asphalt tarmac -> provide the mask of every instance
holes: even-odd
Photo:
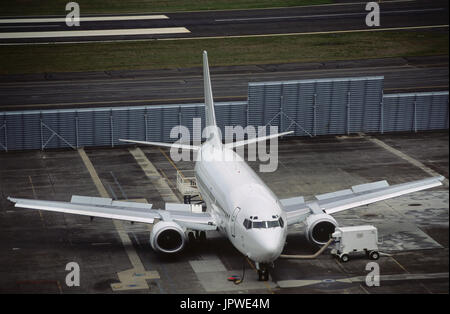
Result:
[[[341,263],[327,251],[315,260],[278,259],[268,282],[259,282],[253,264],[248,262],[226,239],[216,232],[208,232],[206,242],[192,242],[182,253],[175,256],[165,256],[154,252],[149,245],[149,225],[124,223],[118,225],[111,220],[98,218],[90,221],[89,217],[17,208],[7,200],[7,196],[68,201],[72,195],[100,196],[97,184],[93,179],[92,171],[111,197],[123,200],[139,199],[153,204],[153,208],[163,208],[166,190],[159,188],[163,183],[179,199],[183,200],[176,187],[177,169],[188,177],[194,162],[186,161],[174,163],[168,158],[167,150],[153,147],[140,147],[144,155],[136,159],[133,155],[134,147],[70,150],[0,152],[0,293],[136,293],[155,294],[178,293],[254,293],[258,294],[281,293],[336,293],[340,294],[415,293],[448,293],[448,187],[442,186],[338,213],[335,217],[341,226],[370,224],[379,228],[380,251],[390,254],[377,259],[380,269],[380,286],[367,286],[365,282],[367,259],[364,255],[353,255],[348,263]],[[279,141],[279,168],[273,173],[258,173],[279,198],[303,195],[308,198],[318,194],[344,189],[354,185],[386,179],[391,185],[429,177],[431,170],[448,177],[448,131],[436,132],[377,135],[375,139],[389,145],[388,149],[377,144],[373,137],[362,135],[332,137],[302,138],[292,137]],[[303,225],[296,225],[290,230],[284,254],[312,254],[318,249],[306,242]],[[80,286],[67,286],[66,281],[66,264],[74,261],[80,266]],[[140,165],[146,158],[157,170],[150,178]],[[246,269],[244,281],[238,286],[226,279],[232,275],[242,276],[243,265]],[[397,155],[398,150],[424,165],[420,167]],[[260,162],[249,162],[250,166],[257,172]]]
[[[8,75],[0,76],[0,110],[5,111],[16,110],[74,108],[108,106],[149,105],[203,102],[203,81],[201,67],[159,70],[111,71],[97,72],[51,73],[20,75]],[[433,56],[429,57],[390,58],[309,63],[277,64],[219,67],[210,67],[215,101],[238,101],[247,99],[248,82],[275,81],[309,79],[370,76],[384,76],[384,93],[444,91],[448,90],[448,56]]]
[[[71,27],[61,20],[64,16],[56,17],[50,17],[40,16],[38,20],[19,20],[24,17],[11,17],[0,19],[0,44],[99,41],[122,40],[177,39],[262,35],[275,34],[336,32],[363,30],[391,29],[395,28],[406,29],[437,27],[443,27],[448,29],[448,1],[393,1],[380,3],[380,26],[374,27],[367,26],[365,20],[368,12],[365,8],[366,2],[350,3],[340,3],[327,5],[270,9],[163,13],[152,14],[158,18],[148,18],[136,19],[136,15],[150,15],[146,13],[116,16],[116,20],[104,20],[107,15],[93,17],[89,15],[82,15],[80,25]],[[96,21],[82,20],[90,17]],[[128,30],[125,34],[116,30]]]

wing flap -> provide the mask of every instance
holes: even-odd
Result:
[[[383,181],[356,186],[351,188],[354,192],[351,194],[338,196],[336,197],[323,199],[318,201],[319,206],[325,213],[330,214],[336,213],[348,209],[392,198],[406,194],[442,185],[443,178],[445,177],[439,176],[437,177],[429,178],[406,183],[389,186],[386,181]]]
[[[388,187],[389,185],[386,180],[382,180],[384,181],[380,181],[352,186],[352,188],[351,188],[354,193],[358,193],[372,190],[384,188]]]
[[[287,221],[287,225],[291,225],[302,221],[310,214],[310,210],[305,203],[304,197],[300,196],[284,199],[280,199],[280,202],[284,211],[286,214]]]

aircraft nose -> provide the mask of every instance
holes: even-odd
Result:
[[[277,231],[268,232],[266,236],[260,238],[258,242],[258,252],[257,256],[258,262],[272,262],[280,255],[284,245],[282,233]]]

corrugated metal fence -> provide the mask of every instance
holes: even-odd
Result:
[[[333,134],[347,134],[361,132],[373,133],[378,132],[413,131],[440,129],[448,129],[449,123],[448,119],[449,113],[448,92],[383,95],[383,77],[364,77],[360,78],[326,79],[277,82],[249,83],[247,102],[236,102],[216,103],[216,117],[224,135],[224,126],[253,126],[276,125],[280,131],[294,130],[296,136],[311,136]],[[204,128],[204,104],[175,104],[173,105],[120,107],[7,112],[0,112],[0,150],[13,150],[95,146],[112,146],[125,144],[117,140],[121,138],[152,141],[172,142],[176,140],[170,137],[171,130],[178,125],[186,126],[193,135],[193,118],[201,118]]]
[[[126,144],[117,140],[121,138],[151,141],[174,142],[177,138],[170,138],[170,130],[179,125],[185,125],[193,135],[193,118],[202,118],[202,130],[204,126],[204,104],[181,104],[175,105],[120,107],[109,107],[90,109],[71,109],[32,111],[8,112],[0,112],[0,148],[7,150],[39,149],[69,147],[74,148],[86,146],[111,146]],[[246,125],[246,118],[247,102],[216,103],[217,122],[224,133],[224,125]]]
[[[414,131],[445,129],[449,128],[449,92],[432,92],[430,93],[422,93],[400,94],[384,95],[383,99],[382,114],[381,132]]]
[[[252,125],[277,125],[281,131],[294,130],[297,136],[307,135],[311,136],[331,134],[347,134],[357,132],[379,132],[380,116],[380,110],[383,94],[383,77],[368,77],[308,80],[277,82],[249,83],[248,97],[249,115],[248,122]]]

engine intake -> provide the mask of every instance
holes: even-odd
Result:
[[[182,250],[186,243],[186,237],[183,228],[176,223],[171,221],[160,221],[154,225],[152,231],[150,235],[150,243],[153,249],[158,252],[169,253],[176,253]]]
[[[306,220],[307,229],[306,230],[306,234],[308,241],[318,245],[324,245],[330,238],[332,233],[334,233],[335,229],[338,225],[335,219],[331,216],[327,214],[323,213],[324,214],[318,214],[310,215]]]

